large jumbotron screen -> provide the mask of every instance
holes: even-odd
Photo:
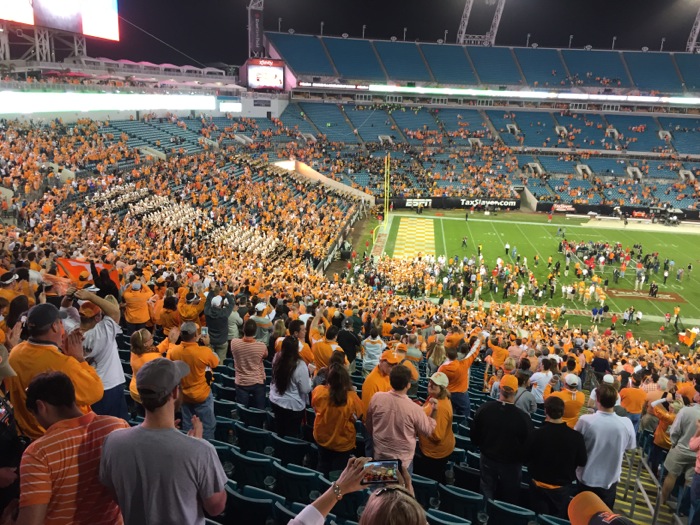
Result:
[[[284,90],[284,62],[279,60],[265,59],[256,59],[252,58],[247,61],[247,68],[248,87],[255,89],[271,89]]]
[[[119,40],[119,30],[117,0],[0,0],[0,19],[18,23],[56,29],[111,40]]]

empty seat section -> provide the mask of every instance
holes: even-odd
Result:
[[[652,52],[624,52],[623,56],[635,84],[638,88],[643,89],[656,91],[677,93],[682,92],[681,81],[673,64],[670,54],[666,53]]]
[[[443,84],[470,85],[477,85],[477,79],[462,46],[452,45],[420,44],[420,47],[437,82]]]
[[[314,123],[321,133],[327,136],[330,141],[334,141],[350,143],[358,143],[357,139],[344,117],[342,113],[336,104],[300,103],[299,105],[302,110]]]
[[[660,129],[655,120],[651,117],[643,116],[621,115],[606,115],[605,118],[619,133],[618,140],[622,146],[630,151],[661,151],[666,145],[665,141],[661,140],[657,134]]]
[[[570,74],[572,83],[576,85],[622,87],[630,87],[630,82],[619,53],[615,51],[573,50],[566,49],[561,52]]]
[[[435,117],[437,121],[441,123],[454,145],[467,145],[469,137],[478,138],[484,144],[490,144],[493,142],[489,127],[478,110],[463,108],[458,109],[450,108],[441,108],[436,110]]]
[[[341,78],[350,79],[382,81],[386,81],[386,77],[368,40],[333,38],[324,37],[323,41],[332,59]]]
[[[344,107],[345,113],[363,140],[367,142],[379,142],[379,135],[397,135],[396,131],[392,129],[392,125],[388,115],[384,110],[369,107],[365,108],[361,106],[345,105]],[[394,137],[399,140],[398,136]]]
[[[555,130],[555,122],[550,113],[544,112],[529,112],[519,111],[515,113],[515,121],[524,137],[524,146],[535,147],[557,147],[557,141],[558,137]]]
[[[305,35],[295,35],[279,33],[266,33],[267,38],[293,71],[299,74],[329,76],[336,76],[334,69],[329,61],[318,37]]]
[[[518,137],[508,130],[508,124],[515,125],[515,121],[511,118],[511,114],[509,111],[499,110],[489,110],[486,114],[503,141],[507,146],[521,146]]]
[[[700,54],[682,53],[674,53],[673,57],[684,80],[686,89],[690,91],[696,91],[700,90]]]
[[[317,132],[313,125],[302,116],[303,111],[297,103],[291,102],[285,109],[280,118],[284,125],[290,127],[296,126],[300,133],[309,133],[315,136]]]
[[[501,85],[520,85],[524,82],[518,70],[509,48],[495,47],[483,47],[471,46],[466,48],[482,84]]]
[[[432,79],[428,71],[415,43],[404,43],[380,41],[374,41],[373,44],[379,55],[390,79],[395,80],[417,81],[430,82]]]
[[[592,157],[581,161],[581,164],[587,165],[595,175],[621,177],[627,176],[626,169],[626,165],[625,161],[612,158]]]
[[[423,142],[420,137],[426,137],[424,138],[434,137],[436,132],[440,132],[437,122],[431,113],[427,110],[423,108],[413,108],[407,107],[392,112],[391,116],[408,141],[413,144],[419,144]]]
[[[606,138],[605,133],[607,126],[601,115],[596,114],[584,113],[579,114],[567,112],[554,113],[555,122],[567,129],[567,139],[566,146],[569,147],[569,138],[573,134],[573,146],[578,148],[605,149],[615,149],[614,139],[610,138]]]
[[[666,117],[659,117],[659,120],[664,130],[669,131],[672,136],[672,144],[679,153],[686,154],[700,154],[700,119],[694,118]]]
[[[546,49],[514,48],[516,57],[527,82],[531,86],[545,87],[549,86],[558,87],[568,84],[566,77],[566,71],[560,58],[558,51],[554,49]]]

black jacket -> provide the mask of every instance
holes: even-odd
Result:
[[[585,466],[587,459],[587,452],[584,439],[582,434],[570,428],[564,423],[558,423],[545,422],[542,427],[536,430],[533,435],[528,452],[527,465],[532,478],[540,482],[552,485],[563,486],[571,484],[576,478],[575,472],[577,467]]]
[[[526,458],[526,454],[534,428],[530,416],[512,404],[499,401],[491,401],[482,405],[476,412],[470,432],[471,442],[480,448],[481,454],[490,459],[503,463],[522,464]]]

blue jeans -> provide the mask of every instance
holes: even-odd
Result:
[[[690,497],[690,510],[688,520],[688,525],[700,525],[700,474],[694,473],[691,486]]]
[[[633,414],[629,413],[628,412],[627,417],[632,421],[635,433],[636,435],[638,433],[641,418],[641,414]]]
[[[466,417],[470,417],[470,401],[468,392],[451,392],[451,400],[453,409],[453,413],[457,415],[462,415]]]
[[[182,412],[182,430],[189,431],[192,427],[191,421],[193,416],[196,415],[202,423],[203,427],[203,438],[209,440],[215,439],[216,420],[214,412],[213,394],[210,392],[209,396],[202,403],[183,403],[181,408]]]
[[[120,418],[126,420],[130,419],[125,399],[124,392],[125,392],[124,385],[118,385],[118,386],[105,390],[102,398],[99,402],[95,403],[91,406],[92,410],[97,414],[102,415],[107,415]]]
[[[257,385],[244,386],[236,385],[236,402],[248,408],[254,408],[264,410],[265,408],[265,384],[255,384]]]

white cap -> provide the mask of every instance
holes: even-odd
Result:
[[[264,311],[267,305],[265,302],[261,302],[257,303],[256,307],[255,307],[257,311]]]
[[[603,383],[609,384],[612,385],[614,384],[615,380],[614,376],[610,374],[605,374],[603,377]]]
[[[211,304],[212,307],[220,307],[222,303],[223,297],[219,295],[218,295],[212,299]]]
[[[434,332],[437,333],[441,333],[442,331],[442,327],[438,325],[436,327],[435,325]]]
[[[570,386],[578,386],[578,378],[575,374],[571,373],[570,373],[565,377],[565,382]]]

